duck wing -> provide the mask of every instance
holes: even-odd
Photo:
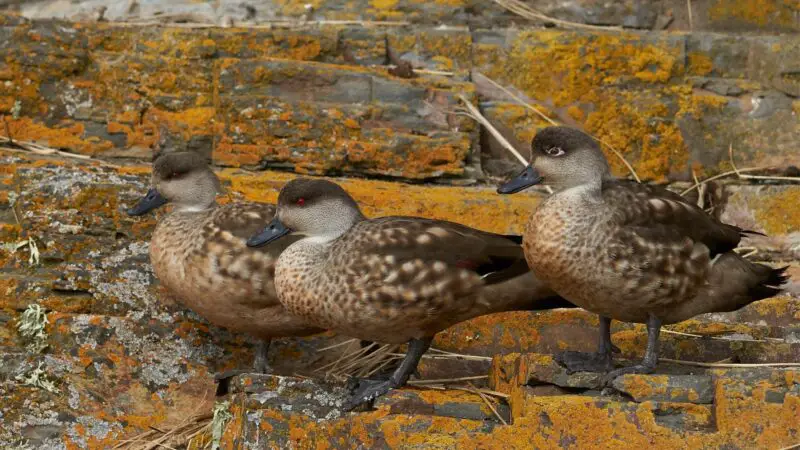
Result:
[[[402,312],[404,317],[429,317],[443,311],[453,311],[472,308],[471,302],[463,302],[488,284],[495,284],[528,272],[522,248],[514,240],[504,236],[480,231],[450,222],[406,217],[387,217],[361,221],[333,243],[329,253],[329,273],[336,273],[337,284],[343,286],[363,302],[368,303],[381,310]]]
[[[686,243],[688,239],[697,244],[701,244],[707,248],[711,257],[730,251],[737,247],[743,235],[752,232],[720,222],[683,197],[660,186],[642,184],[625,180],[612,180],[603,183],[603,198],[607,205],[614,205],[614,222],[623,229],[635,233],[638,237],[658,243],[669,244]]]
[[[409,217],[387,217],[368,221],[362,223],[382,237],[373,241],[370,250],[393,256],[399,262],[424,259],[433,262],[437,261],[445,264],[448,268],[469,271],[480,276],[485,284],[493,284],[507,280],[529,271],[524,256],[520,236],[507,236],[478,230],[452,222]]]
[[[244,241],[254,234],[262,230],[273,218],[275,214],[276,208],[274,204],[250,203],[230,203],[217,207],[212,214],[209,223],[209,229],[218,232],[226,232]]]
[[[208,262],[220,276],[236,280],[253,280],[264,283],[265,289],[271,291],[276,261],[281,252],[299,238],[295,236],[289,236],[259,248],[251,248],[246,245],[246,239],[263,229],[273,218],[276,205],[256,203],[231,203],[216,207],[210,214],[200,232],[204,244],[198,257]],[[255,296],[253,301],[261,301]]]

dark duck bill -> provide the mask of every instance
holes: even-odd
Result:
[[[127,214],[131,216],[139,216],[165,205],[168,201],[165,197],[154,188],[151,188],[143,198],[139,200],[135,206],[127,210]]]
[[[500,194],[513,194],[521,191],[531,186],[538,184],[542,181],[542,177],[538,171],[532,166],[528,165],[520,174],[498,187],[497,192]]]
[[[247,241],[247,247],[259,247],[267,244],[289,234],[292,230],[287,227],[276,217],[259,233],[250,237]]]

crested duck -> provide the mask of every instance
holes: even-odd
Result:
[[[514,193],[542,182],[552,187],[555,193],[541,203],[530,218],[523,235],[523,247],[527,261],[536,276],[569,301],[600,316],[600,337],[597,353],[564,352],[556,358],[570,371],[604,371],[606,384],[624,373],[651,373],[657,365],[660,325],[682,321],[702,313],[734,311],[752,302],[776,295],[786,280],[785,268],[776,269],[744,259],[735,252],[742,236],[753,232],[720,222],[686,199],[662,187],[617,179],[612,176],[606,158],[593,138],[578,130],[566,127],[549,127],[539,131],[532,141],[532,163],[519,175],[497,189],[502,194]],[[646,352],[640,364],[612,371],[611,319],[646,324],[648,332]]]
[[[171,202],[175,208],[158,222],[150,241],[150,257],[154,272],[164,287],[182,303],[214,324],[236,332],[247,333],[262,339],[256,350],[254,369],[259,372],[269,371],[267,355],[270,340],[275,337],[310,335],[324,331],[287,312],[278,300],[273,280],[275,264],[279,253],[292,242],[288,240],[257,249],[246,246],[246,239],[274,217],[275,206],[271,204],[247,203],[217,204],[216,196],[221,190],[220,182],[203,158],[195,152],[166,152],[155,160],[152,173],[152,187],[136,205],[128,210],[128,214],[138,216]],[[225,378],[233,373],[226,372]]]
[[[408,352],[388,380],[361,380],[346,408],[350,409],[405,384],[436,333],[454,324],[480,315],[509,310],[533,310],[572,306],[532,276],[525,262],[519,238],[485,232],[447,221],[410,217],[366,218],[353,198],[340,186],[327,180],[301,178],[288,182],[279,193],[276,216],[262,231],[248,240],[248,245],[256,247],[293,235],[302,237],[281,253],[276,264],[275,281],[279,299],[288,311],[321,328],[331,329],[360,339],[395,344],[408,343]]]

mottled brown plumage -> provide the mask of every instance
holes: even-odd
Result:
[[[563,296],[598,314],[624,321],[646,323],[650,314],[655,314],[664,323],[678,322],[703,312],[737,309],[743,305],[718,305],[718,300],[733,300],[733,297],[706,296],[704,291],[712,287],[707,282],[712,271],[711,259],[720,254],[727,254],[739,244],[741,229],[717,222],[694,205],[672,197],[677,195],[665,190],[626,181],[607,180],[602,183],[600,198],[584,197],[585,192],[563,192],[548,198],[532,216],[526,228],[523,244],[529,263],[537,275]],[[722,262],[731,261],[715,269],[724,272],[733,261],[726,257]]]
[[[288,247],[280,256],[276,268],[276,285],[280,300],[289,311],[320,327],[333,329],[350,336],[387,343],[421,342],[417,353],[421,356],[434,334],[458,322],[484,314],[515,309],[544,309],[571,305],[554,297],[553,292],[529,274],[518,239],[477,230],[446,221],[409,217],[365,218],[352,198],[339,185],[323,180],[298,179],[286,184],[279,197],[277,219],[280,223],[269,226],[264,233],[276,233],[276,229],[283,226],[305,237]],[[367,400],[405,382],[407,374],[396,373],[392,381],[376,390],[366,389],[355,401]],[[413,370],[418,358],[405,366]]]
[[[322,330],[311,327],[295,316],[288,314],[277,300],[274,284],[274,270],[277,257],[289,242],[279,242],[262,249],[246,248],[245,239],[260,229],[264,222],[271,220],[274,214],[274,205],[234,203],[215,207],[204,211],[175,211],[161,220],[152,235],[150,252],[153,269],[163,286],[185,305],[216,325],[264,338],[313,334]]]
[[[246,239],[274,217],[275,206],[270,204],[240,203],[217,205],[215,198],[220,189],[218,179],[200,156],[190,152],[165,153],[154,162],[151,196],[161,195],[169,202],[175,204],[175,209],[159,221],[151,239],[150,254],[153,269],[160,282],[176,299],[214,324],[239,332],[243,332],[267,340],[274,337],[307,335],[322,331],[286,311],[277,299],[274,283],[275,263],[279,254],[293,240],[288,240],[257,249],[245,246]],[[146,212],[147,205],[132,213]]]
[[[605,318],[649,324],[650,342],[645,363],[630,370],[652,370],[656,360],[658,329],[660,325],[681,321],[702,313],[736,310],[751,302],[776,294],[784,280],[783,270],[747,261],[733,251],[746,231],[721,223],[680,196],[661,187],[613,179],[604,156],[592,138],[576,130],[563,127],[551,127],[542,131],[534,138],[532,167],[500,189],[501,193],[515,192],[540,181],[555,187],[556,193],[544,201],[531,216],[525,231],[523,245],[528,263],[536,275],[566,299]],[[601,347],[603,366],[610,367],[610,338],[603,336]],[[576,361],[575,367],[587,367]]]

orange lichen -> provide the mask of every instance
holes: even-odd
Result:
[[[760,329],[753,325],[741,323],[730,323],[702,321],[694,319],[690,319],[679,323],[666,326],[665,328],[670,330],[694,334],[711,336],[723,334],[729,334],[738,333],[747,334],[756,338],[764,338],[768,333],[768,329]],[[760,302],[754,305],[758,305]]]
[[[68,149],[81,153],[85,153],[92,154],[98,151],[113,148],[113,143],[106,141],[92,144],[81,138],[85,133],[84,125],[79,122],[66,122],[59,126],[53,127],[49,127],[30,118],[22,116],[19,120],[7,119],[11,135],[15,138],[21,140],[26,140],[43,143],[53,148]]]
[[[785,316],[793,311],[793,303],[795,303],[793,298],[789,296],[782,296],[773,298],[762,300],[755,303],[748,307],[755,309],[760,316],[773,317],[781,317]]]
[[[757,202],[753,202],[752,206],[758,223],[762,225],[766,233],[772,235],[780,235],[800,231],[800,187],[788,186],[782,190],[774,193],[768,196],[759,196]]]
[[[800,10],[800,5],[794,0],[750,0],[746,1],[736,0],[715,0],[709,9],[709,18],[715,21],[724,21],[732,18],[761,26],[771,25],[796,26],[796,15]]]
[[[309,10],[305,6],[308,5],[314,10],[319,8],[323,1],[324,0],[279,0],[275,2],[280,7],[280,15],[291,16],[296,16],[304,14]]]
[[[709,74],[713,69],[713,62],[706,54],[698,52],[692,52],[688,54],[688,63],[687,72],[690,74],[703,76]]]
[[[107,129],[108,133],[113,134],[117,133],[130,134],[132,131],[131,127],[124,124],[119,123],[115,122],[109,122],[107,125]]]
[[[567,112],[571,118],[577,121],[581,121],[585,120],[585,114],[583,110],[579,107],[575,105],[571,105],[573,106],[568,107]]]
[[[12,308],[17,306],[10,301],[16,299],[16,295],[13,293],[17,290],[18,282],[11,278],[2,278],[0,281],[0,308]]]
[[[688,73],[696,75],[707,74],[712,68],[712,62],[701,53],[691,54],[685,59],[679,40],[647,37],[635,34],[593,34],[578,32],[532,31],[518,34],[507,51],[500,51],[497,46],[482,44],[473,45],[473,61],[492,78],[516,86],[540,104],[549,104],[558,109],[565,109],[571,120],[581,121],[587,130],[622,153],[637,171],[640,177],[661,180],[670,174],[686,172],[690,155],[674,119],[687,115],[700,116],[713,108],[720,108],[728,102],[724,97],[698,95],[693,91],[689,82],[680,78]],[[614,173],[621,175],[629,173],[624,164],[608,151]]]
[[[392,9],[396,7],[398,0],[370,0],[370,4],[373,8],[382,9]]]

